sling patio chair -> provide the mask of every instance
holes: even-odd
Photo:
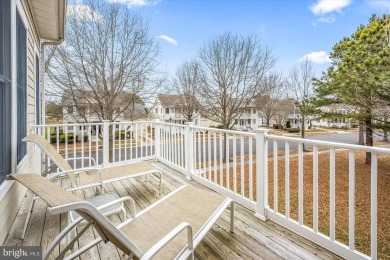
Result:
[[[48,214],[59,214],[71,211],[77,212],[80,216],[76,221],[66,227],[51,243],[46,250],[43,259],[47,259],[51,253],[70,230],[83,220],[89,223],[75,236],[59,254],[58,259],[72,259],[77,257],[102,241],[106,243],[110,241],[127,255],[127,259],[183,259],[194,258],[194,249],[201,241],[216,221],[226,209],[230,209],[230,232],[233,232],[234,208],[234,203],[231,199],[216,193],[184,185],[172,192],[149,207],[136,214],[135,209],[135,203],[132,199],[132,218],[116,226],[105,217],[99,210],[110,205],[110,203],[98,208],[56,185],[40,175],[34,174],[13,174],[6,177],[10,180],[16,180],[36,194],[48,204]],[[100,237],[66,256],[67,252],[72,249],[74,244],[91,225],[95,228]]]
[[[42,136],[35,134],[29,134],[22,140],[36,144],[51,160],[61,171],[57,173],[53,173],[48,176],[45,172],[41,175],[47,176],[48,179],[52,180],[59,176],[66,174],[69,178],[71,182],[72,188],[67,190],[70,191],[99,186],[102,193],[103,191],[103,184],[106,184],[131,178],[141,176],[145,176],[156,173],[159,174],[160,179],[159,188],[160,195],[162,191],[162,172],[145,162],[140,162],[117,166],[103,168],[97,166],[93,167],[73,169],[67,160],[63,158],[51,144]],[[28,214],[25,223],[21,238],[23,239],[24,237],[34,204],[37,197],[34,195],[29,207]],[[90,157],[81,157],[79,158],[71,158],[74,159],[85,159]]]

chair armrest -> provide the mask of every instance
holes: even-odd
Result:
[[[93,167],[89,167],[91,168],[86,168],[74,169],[66,171],[64,171],[52,174],[48,177],[46,177],[50,180],[51,180],[59,176],[60,175],[64,174],[73,173],[77,174],[81,172],[96,171],[97,171],[100,176],[100,184],[104,183],[103,182],[103,174],[101,169],[99,168]]]
[[[48,173],[49,175],[48,170],[54,165],[56,165],[57,169],[59,167],[54,163],[52,163],[44,169],[41,173],[41,177],[42,176],[46,177],[47,175]]]
[[[69,161],[82,160],[88,159],[92,160],[93,164],[93,166],[96,166],[96,160],[92,157],[79,157],[75,158],[69,158],[65,160]]]
[[[179,234],[185,229],[187,229],[188,246],[186,247],[190,250],[193,250],[193,243],[192,228],[190,224],[185,222],[184,222],[180,224],[165,236],[153,246],[142,256],[141,260],[151,259],[154,255],[158,253],[162,248]]]
[[[129,197],[123,197],[118,199],[117,199],[105,204],[98,207],[97,208],[99,211],[105,208],[120,202],[129,201],[131,206],[131,214],[132,218],[135,218],[136,213],[135,202],[133,198]]]

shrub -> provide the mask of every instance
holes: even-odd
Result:
[[[67,135],[65,134],[61,134],[59,137],[60,144],[61,143],[65,143],[66,138],[67,139],[67,143],[69,144],[73,144],[74,142],[74,134],[72,133],[68,133]]]
[[[287,128],[289,129],[285,129],[290,133],[299,133],[300,131],[300,129],[298,128]]]
[[[50,143],[56,143],[57,141],[57,136],[55,135],[51,135],[50,138]]]
[[[50,132],[50,135],[52,135],[56,136],[57,135],[57,131],[58,129],[59,135],[62,135],[63,133],[63,129],[62,128],[58,128],[57,127],[53,128]]]
[[[121,130],[120,133],[120,137],[121,139],[125,139],[126,132],[125,130]],[[119,139],[119,130],[115,130],[115,139]]]
[[[345,130],[348,130],[349,128],[349,127],[345,125],[344,124],[341,128]]]
[[[273,124],[273,128],[276,129],[283,129],[283,125],[279,124]]]
[[[351,128],[358,128],[358,124],[354,123],[352,123],[351,126]]]

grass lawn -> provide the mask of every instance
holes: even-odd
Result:
[[[365,164],[365,152],[356,152],[355,181],[355,249],[370,256],[370,166]],[[379,155],[378,161],[378,259],[390,259],[390,156]],[[348,222],[349,176],[348,151],[337,151],[336,156],[336,209],[335,213],[336,229],[336,240],[348,245]],[[329,153],[319,154],[319,174],[318,179],[319,207],[319,232],[329,235],[329,205],[330,201],[329,188]],[[304,156],[304,225],[312,228],[313,222],[313,163],[311,154]],[[293,156],[290,160],[290,217],[298,221],[298,158]],[[278,209],[281,214],[285,214],[285,160],[278,160]],[[274,206],[273,192],[274,186],[273,161],[269,161],[269,204],[272,210]],[[249,193],[249,165],[245,164],[244,168],[245,196],[248,197]],[[239,194],[241,191],[241,167],[237,165],[236,189]],[[230,189],[233,190],[233,169],[230,167]],[[253,193],[253,197],[256,198],[256,181],[254,176],[253,179],[254,186]],[[224,169],[223,178],[223,184],[226,188],[226,172]],[[253,175],[255,176],[256,165],[252,165]],[[217,179],[218,185],[220,180],[218,170]],[[211,178],[214,178],[213,173]]]

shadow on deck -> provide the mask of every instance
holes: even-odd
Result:
[[[270,221],[264,222],[255,217],[253,212],[240,205],[236,204],[235,225],[235,234],[229,233],[229,212],[225,211],[217,222],[196,249],[195,259],[320,259],[340,259],[340,257]],[[28,205],[32,198],[32,193],[28,192],[22,204],[4,245],[19,245],[42,246],[44,250],[60,231],[65,228],[67,218],[65,214],[49,216],[46,210],[46,203],[39,199],[36,202],[28,227],[26,235],[24,240],[20,239],[24,222],[26,218]],[[150,176],[148,181],[144,182],[144,177],[139,177],[103,186],[106,192],[114,192],[121,196],[130,196],[135,199],[137,212],[144,209],[154,203],[159,199],[182,185],[187,183],[200,188],[207,188],[194,181],[187,181],[183,175],[160,163],[152,163],[164,173],[163,188],[163,195],[158,195],[159,181],[156,176]],[[111,243],[100,243],[82,255],[80,259],[120,259],[124,254]],[[91,227],[81,238],[76,246],[83,246],[97,237],[97,232]],[[83,197],[91,197],[96,193],[90,188],[82,191],[78,191],[77,195]],[[69,186],[69,182],[65,179],[58,180],[64,188]],[[113,215],[113,221],[117,224],[120,220],[120,215]],[[52,255],[54,259],[59,253],[61,248],[57,248]],[[67,245],[62,241],[59,247],[63,248]]]

